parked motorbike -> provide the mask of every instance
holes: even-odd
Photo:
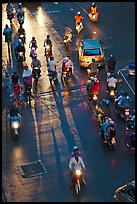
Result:
[[[82,31],[83,27],[83,25],[82,20],[80,23],[76,24],[76,30],[78,34]]]
[[[20,25],[23,25],[24,21],[24,16],[23,15],[18,17],[18,21]]]
[[[127,136],[125,140],[126,144],[126,147],[132,150],[135,150],[135,131],[131,130],[132,131],[129,131]]]
[[[18,137],[19,137],[20,133],[20,125],[19,116],[13,116],[15,117],[11,117],[10,120],[10,130],[11,134],[15,137],[16,141]]]
[[[99,17],[99,13],[91,14],[90,12],[88,15],[91,21],[93,22],[97,22]]]

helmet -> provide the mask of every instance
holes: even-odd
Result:
[[[54,57],[52,56],[51,55],[50,60],[54,60]]]
[[[107,121],[107,119],[109,123],[109,118],[110,117],[105,117],[105,121]]]
[[[47,35],[47,39],[51,38],[50,37],[50,35]]]
[[[79,10],[77,13],[77,15],[80,15],[81,14]]]
[[[123,97],[124,95],[124,91],[123,90],[120,92]]]
[[[80,149],[76,146],[74,146],[73,149],[73,151],[79,150]]]
[[[107,100],[105,101],[106,105],[109,105],[109,100]]]
[[[110,57],[113,58],[115,57],[111,54]]]
[[[113,120],[112,119],[109,123],[111,124],[109,125],[114,125],[115,124]]]
[[[91,75],[90,80],[93,81],[94,79],[93,75],[92,77]]]
[[[19,3],[19,7],[22,7],[22,3]]]
[[[64,61],[66,61],[70,58],[66,57],[65,56]]]
[[[32,40],[35,40],[35,37],[32,37]]]
[[[6,24],[5,27],[8,28],[8,24]]]
[[[95,62],[95,59],[93,57],[92,62]]]

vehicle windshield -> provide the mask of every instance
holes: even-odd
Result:
[[[90,56],[101,55],[100,49],[96,48],[98,49],[84,49],[84,56]]]

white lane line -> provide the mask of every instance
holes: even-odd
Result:
[[[83,7],[78,4],[80,3],[74,2],[85,12],[88,16],[88,13]]]
[[[45,13],[59,13],[61,11],[58,10],[54,10],[56,11],[48,11]]]
[[[133,89],[132,88],[123,74],[119,69],[119,72],[122,76],[129,87],[134,95],[135,95],[135,93]]]

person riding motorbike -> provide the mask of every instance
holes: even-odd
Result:
[[[17,46],[15,48],[15,55],[18,60],[18,54],[19,52],[23,52],[24,58],[25,60],[25,48],[23,44],[21,39],[19,39],[18,42]]]
[[[24,17],[24,8],[23,10],[22,5],[23,4],[19,3],[18,8],[16,13],[17,13],[18,22],[20,17]]]
[[[73,150],[70,156],[71,158],[75,156],[75,154],[78,154],[78,156],[81,156],[81,152],[80,152],[78,147],[76,145],[75,147],[74,145]]]
[[[116,92],[117,86],[117,79],[110,75],[107,79],[107,90],[108,92],[110,88],[113,87]]]
[[[73,63],[70,59],[70,56],[68,56],[64,59],[66,59],[65,63],[65,67],[66,65],[68,72],[69,70],[69,76],[71,76],[73,72]]]
[[[19,122],[21,122],[21,117],[19,108],[17,107],[12,99],[10,99],[8,106],[8,113],[7,117],[9,120],[10,125],[11,123],[11,118],[13,117],[17,117]]]
[[[65,31],[64,36],[67,36],[70,42],[72,41],[72,30],[66,23],[65,25],[65,30],[64,28]]]
[[[98,73],[98,65],[93,57],[92,61],[93,62],[89,64],[88,67],[90,70],[89,75],[92,76],[96,77]],[[89,76],[88,75],[88,77],[89,77]]]
[[[26,42],[26,41],[25,34],[26,36],[25,30],[22,26],[21,24],[18,30],[18,36],[23,35],[23,40],[25,44]]]
[[[81,24],[80,23],[83,19],[83,18],[80,12],[78,11],[76,16],[75,17],[75,24],[77,25]]]
[[[28,66],[25,66],[24,69],[22,77],[24,84],[26,88],[29,86],[32,88],[32,73],[30,69],[29,70]]]
[[[97,16],[99,13],[98,9],[95,3],[92,3],[91,7],[90,8],[89,14],[92,15],[96,14]]]
[[[19,76],[18,76],[17,72],[14,72],[12,76],[11,77],[10,82],[12,86],[16,84],[18,84],[19,80]]]
[[[109,124],[110,120],[113,120],[109,117],[105,117],[104,120],[104,121],[101,127],[101,134],[105,139],[104,135],[108,134],[107,133],[107,130],[110,125],[110,122]]]
[[[96,78],[94,78],[94,81],[91,86],[91,95],[94,95],[92,94],[97,93],[98,95],[99,89],[99,80]]]
[[[53,75],[57,76],[56,65],[56,61],[55,63],[54,58],[52,55],[50,58],[50,61],[48,61],[48,72],[51,73],[49,72],[53,73]]]
[[[81,156],[78,156],[78,153],[74,155],[70,160],[69,165],[70,173],[72,177],[72,181],[73,181],[74,175],[74,170],[78,168],[79,169],[81,170],[82,174],[81,175],[83,184],[87,185],[86,184],[84,177],[84,172],[86,168],[85,169],[85,165]]]
[[[113,73],[115,71],[116,67],[116,60],[115,60],[113,55],[111,53],[110,58],[109,58],[105,61],[108,63],[107,68],[107,72]]]
[[[32,69],[33,67],[32,73],[34,76],[35,79],[35,67],[38,67],[39,69],[38,68],[39,72],[39,77],[41,72],[41,71],[40,67],[41,69],[41,63],[39,59],[37,59],[37,56],[34,56],[34,58],[31,64]]]
[[[45,52],[44,56],[46,56],[46,46],[50,46],[50,55],[52,55],[52,43],[50,39],[50,35],[47,35],[47,37],[44,41]]]
[[[107,141],[107,137],[112,138],[114,135],[114,138],[116,134],[115,125],[115,124],[113,120],[110,120],[109,122],[109,126],[108,124],[106,131],[106,134],[104,134],[104,143],[108,142]]]
[[[21,102],[22,100],[22,93],[23,89],[21,85],[18,83],[13,86],[12,87],[12,93],[14,96],[14,101],[16,101],[16,98],[18,102]],[[18,106],[18,105],[17,104],[17,106]]]
[[[29,44],[30,52],[30,57],[32,57],[32,47],[35,48],[35,55],[36,53],[36,49],[38,48],[36,39],[34,38],[36,37],[32,37],[32,39]]]
[[[117,103],[116,107],[116,111],[118,111],[118,112],[123,110],[123,108],[128,107],[129,107],[131,100],[127,93],[128,92],[124,92],[124,94],[122,91],[122,95],[120,95],[116,100],[115,98],[116,105]]]
[[[8,3],[6,7],[7,17],[9,20],[9,16],[12,15],[13,18],[14,16],[13,10],[14,8],[12,3]]]
[[[88,96],[91,97],[92,84],[94,83],[94,77],[92,76],[91,75],[90,80],[88,80],[86,85],[87,93]]]

